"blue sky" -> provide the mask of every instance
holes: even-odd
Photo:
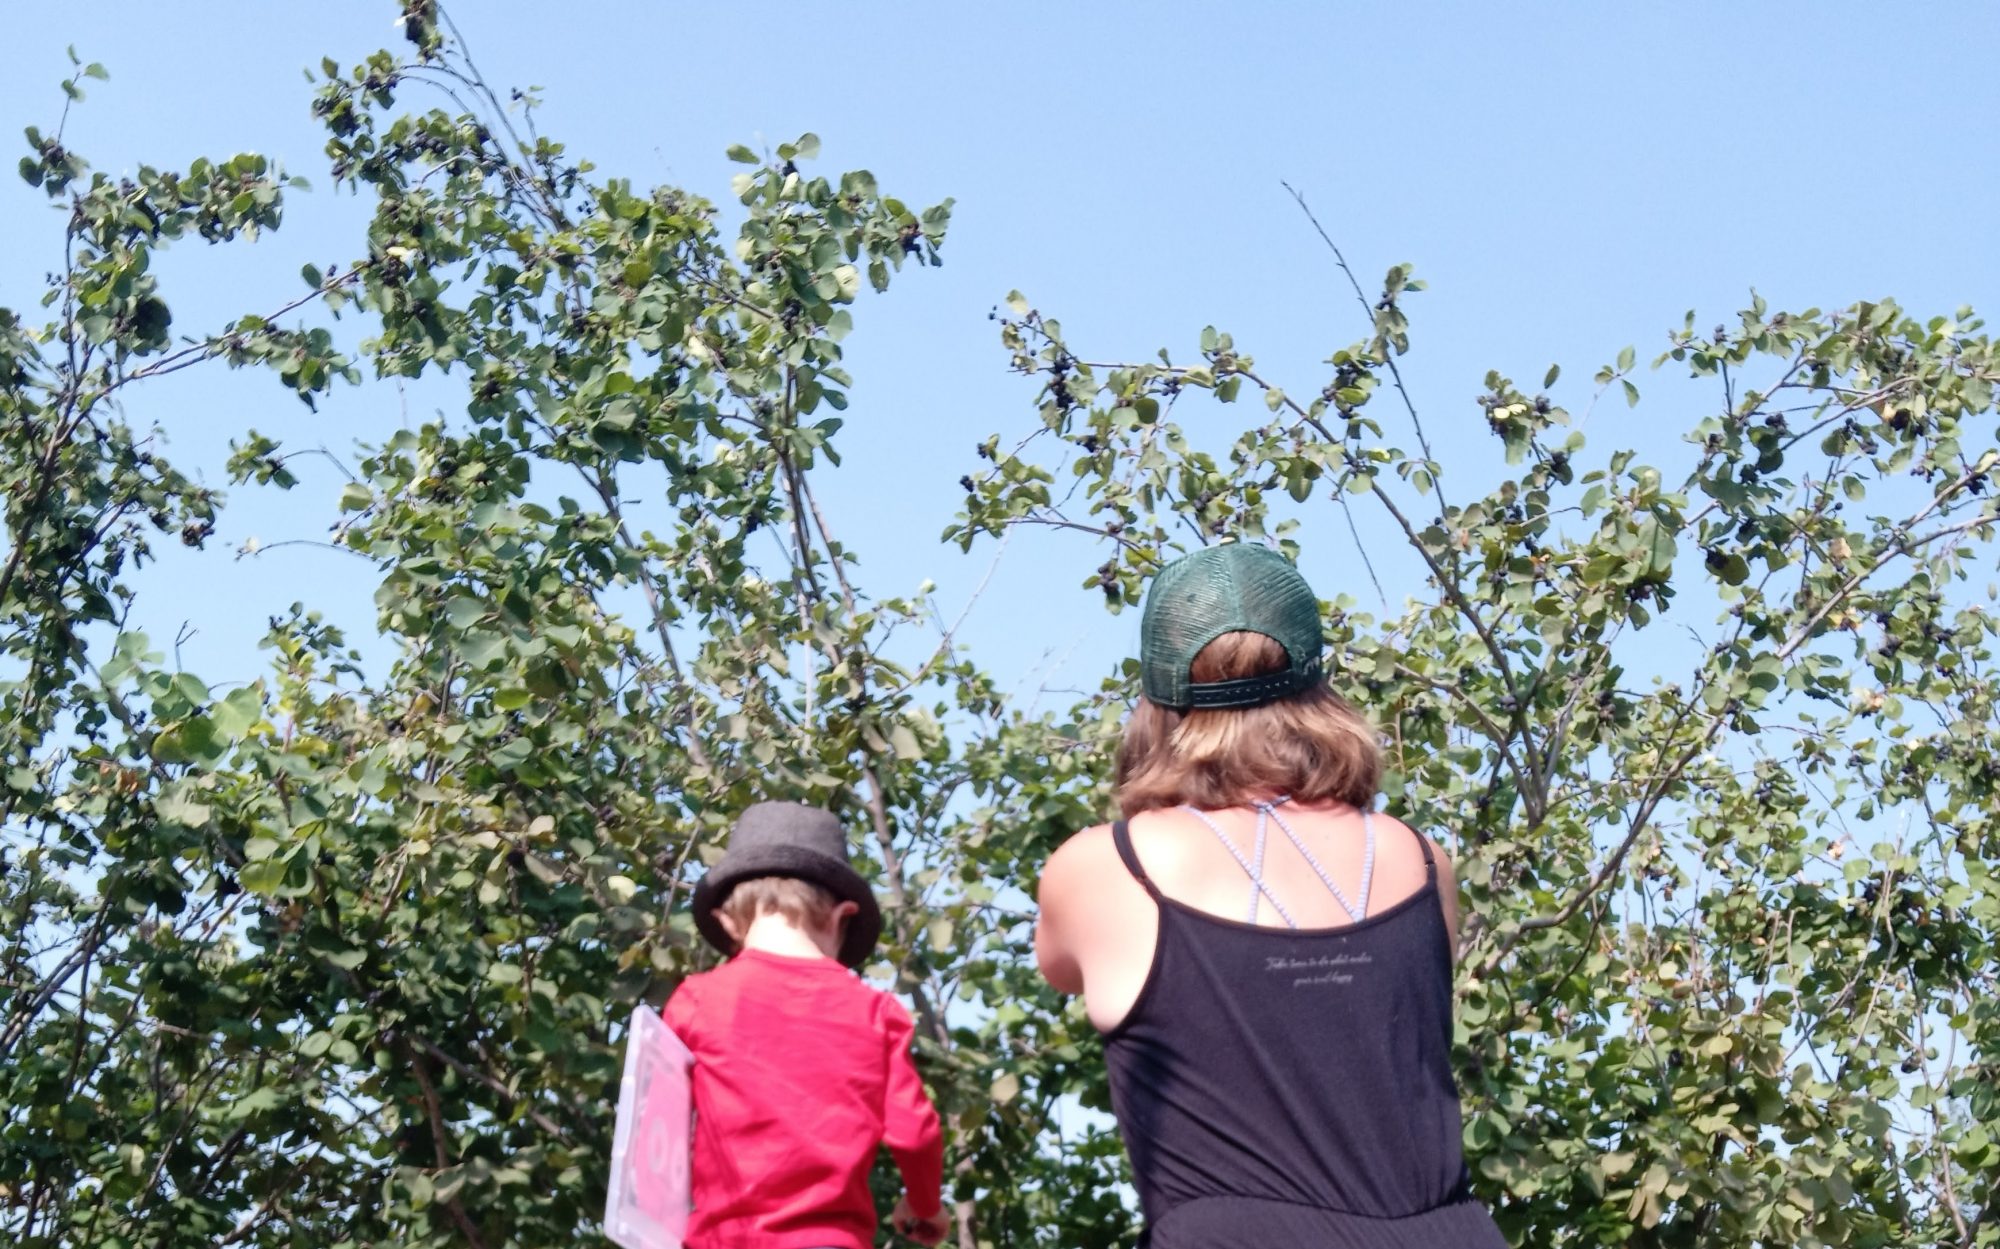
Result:
[[[1294,390],[1318,388],[1324,355],[1362,333],[1352,296],[1279,182],[1300,187],[1364,278],[1407,260],[1432,287],[1411,301],[1415,347],[1404,368],[1439,450],[1461,459],[1460,496],[1492,470],[1474,397],[1488,367],[1536,382],[1551,361],[1565,366],[1555,397],[1581,410],[1593,370],[1632,342],[1646,358],[1687,308],[1724,321],[1755,286],[1780,308],[1893,296],[1925,314],[2000,303],[2000,249],[1987,235],[2000,161],[2000,88],[1989,66],[2000,15],[1991,5],[1478,5],[706,5],[491,0],[454,9],[489,79],[545,88],[543,127],[610,173],[727,198],[729,144],[775,145],[810,129],[824,138],[823,169],[869,167],[905,201],[958,200],[943,270],[908,273],[887,298],[863,300],[849,348],[857,383],[840,468],[825,482],[837,530],[865,553],[867,585],[887,596],[933,577],[951,617],[987,569],[990,546],[964,556],[930,541],[954,514],[976,441],[1032,422],[1031,391],[1007,372],[988,309],[1019,287],[1095,357],[1188,354],[1202,325],[1218,324]],[[180,330],[275,306],[296,293],[298,265],[357,255],[365,205],[330,193],[301,69],[328,54],[344,64],[401,39],[387,0],[281,5],[225,0],[142,6],[15,6],[0,54],[0,115],[13,126],[54,121],[67,43],[112,70],[70,122],[69,141],[106,171],[256,149],[316,181],[277,235],[229,253],[183,252],[161,266]],[[373,575],[349,557],[294,547],[253,561],[169,559],[147,583],[143,622],[160,638],[194,619],[187,664],[213,681],[254,676],[263,618],[299,598],[364,631]],[[1002,677],[1022,680],[1046,652],[1071,656],[1056,683],[1085,686],[1134,643],[1135,617],[1107,618],[1077,586],[1104,556],[1073,540],[1023,533],[1012,545],[964,635]],[[253,426],[298,445],[350,448],[450,401],[444,392],[346,391],[311,415],[266,380],[197,371],[146,392],[128,415],[172,430],[171,455],[219,482],[226,440]],[[0,304],[28,310],[60,248],[59,222],[43,200],[9,176],[0,195]],[[292,496],[244,490],[224,515],[225,542],[322,536],[339,478],[312,466]],[[1643,379],[1649,400],[1632,414],[1614,401],[1591,418],[1592,441],[1661,449],[1709,408],[1706,392]],[[1340,524],[1311,528],[1306,565],[1322,595],[1366,587]],[[1188,409],[1226,434],[1228,410]]]

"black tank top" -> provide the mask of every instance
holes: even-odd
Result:
[[[1104,1035],[1110,1090],[1148,1225],[1141,1245],[1165,1249],[1505,1249],[1505,1241],[1486,1210],[1468,1197],[1460,1107],[1449,1058],[1453,1032],[1451,959],[1431,848],[1423,845],[1430,880],[1416,895],[1338,929],[1285,930],[1221,919],[1164,896],[1143,871],[1123,821],[1112,832],[1121,860],[1158,906],[1158,940],[1147,979],[1125,1020]]]

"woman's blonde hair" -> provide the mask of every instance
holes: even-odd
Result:
[[[1284,796],[1303,802],[1335,800],[1366,807],[1379,791],[1383,755],[1376,730],[1360,712],[1326,685],[1318,682],[1296,695],[1248,708],[1174,710],[1141,696],[1127,723],[1116,758],[1116,797],[1123,816],[1185,804],[1204,809],[1226,808],[1257,798]],[[1261,633],[1233,632],[1220,635],[1198,652],[1190,666],[1190,679],[1197,684],[1233,680],[1283,670],[1289,663],[1284,647]]]

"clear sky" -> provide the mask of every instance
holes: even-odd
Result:
[[[491,81],[544,87],[543,127],[610,173],[727,198],[729,143],[775,144],[810,129],[824,138],[823,170],[866,166],[906,202],[958,198],[944,270],[908,273],[886,299],[864,298],[849,347],[857,384],[841,468],[828,479],[836,528],[864,553],[875,593],[905,593],[929,575],[953,616],[989,562],[931,542],[954,514],[977,440],[1033,421],[1030,390],[1007,373],[988,310],[1018,286],[1095,356],[1189,353],[1204,323],[1226,328],[1296,391],[1321,385],[1319,359],[1363,332],[1352,296],[1278,182],[1301,188],[1367,281],[1407,260],[1432,287],[1411,301],[1415,346],[1405,372],[1445,457],[1486,437],[1473,398],[1488,367],[1536,382],[1551,361],[1566,367],[1556,398],[1581,410],[1593,370],[1630,342],[1648,357],[1688,307],[1722,321],[1757,287],[1779,308],[1893,296],[1924,313],[2000,305],[2000,249],[1989,235],[2000,171],[2000,81],[1990,69],[2000,13],[1992,4],[1321,4],[696,5],[613,0],[465,0],[452,9]],[[69,42],[113,73],[70,121],[69,142],[105,171],[256,149],[318,185],[292,203],[283,232],[231,255],[184,252],[162,267],[181,330],[272,307],[298,292],[298,265],[358,255],[363,205],[331,194],[301,69],[329,54],[344,65],[401,39],[389,1],[10,4],[0,55],[0,121],[51,125]],[[197,620],[187,665],[213,680],[251,676],[264,618],[300,597],[360,629],[372,618],[370,570],[351,558],[294,547],[250,562],[170,560],[148,584],[143,618],[158,637]],[[1109,619],[1077,587],[1103,556],[1077,541],[1022,535],[970,621],[966,637],[1003,678],[1022,678],[1045,650],[1073,655],[1058,683],[1087,685],[1135,640],[1136,618]],[[306,412],[272,382],[198,371],[146,392],[129,416],[174,430],[173,456],[220,482],[225,442],[247,428],[344,452],[447,399],[366,386]],[[9,171],[0,163],[0,303],[29,311],[60,251],[59,219]],[[292,497],[247,489],[225,514],[222,540],[323,536],[340,480],[312,466]],[[1616,402],[1593,417],[1592,439],[1655,446],[1699,417],[1706,394],[1643,380],[1650,399],[1633,414]],[[1323,595],[1364,587],[1340,526],[1321,526],[1306,562]],[[1472,459],[1460,495],[1489,461]]]

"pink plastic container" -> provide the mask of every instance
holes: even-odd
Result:
[[[611,1160],[605,1223],[605,1234],[623,1249],[681,1249],[691,1206],[690,1176],[692,1111],[689,1077],[693,1057],[656,1011],[642,1005],[636,1010],[629,1030]]]

